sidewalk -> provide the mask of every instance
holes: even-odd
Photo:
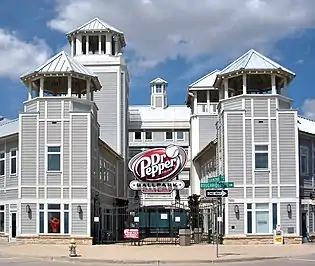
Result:
[[[164,246],[141,246],[119,245],[80,246],[78,246],[77,251],[80,257],[76,258],[69,258],[68,245],[32,245],[10,244],[8,245],[1,245],[0,254],[7,257],[27,257],[40,258],[54,260],[74,260],[86,262],[118,263],[116,262],[131,264],[142,263],[155,263],[158,261],[161,263],[187,263],[249,261],[287,257],[292,257],[308,255],[315,253],[315,245],[288,245],[278,246],[272,245],[238,246],[219,246],[219,258],[216,258],[216,245],[195,245],[187,247],[173,246],[166,245]]]

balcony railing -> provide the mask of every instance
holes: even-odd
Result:
[[[217,103],[210,103],[209,107],[207,103],[198,103],[197,106],[197,112],[200,113],[205,113],[216,114],[217,112]]]

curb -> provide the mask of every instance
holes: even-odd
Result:
[[[133,265],[163,265],[186,264],[210,264],[208,263],[215,264],[225,263],[240,262],[248,262],[262,260],[272,260],[279,259],[287,257],[280,257],[276,256],[272,257],[261,257],[241,258],[225,259],[203,260],[151,260],[147,261],[135,260],[111,260],[91,259],[87,259],[79,257],[71,258],[64,256],[60,257],[41,257],[41,259],[49,260],[54,261],[65,261],[74,263],[83,264],[90,263],[101,264],[107,264],[111,265],[113,264],[128,265],[132,264]]]

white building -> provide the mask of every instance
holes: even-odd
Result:
[[[189,156],[189,147],[190,111],[188,107],[184,105],[168,105],[167,90],[169,89],[167,81],[160,78],[156,78],[150,82],[151,100],[150,105],[137,105],[129,107],[129,114],[130,118],[129,127],[129,158],[142,151],[149,148],[161,147],[165,147],[171,143],[176,144],[185,148]],[[141,197],[141,204],[144,206],[169,206],[175,203],[175,191],[171,194],[143,194]],[[190,193],[189,171],[190,167],[190,155],[187,165],[183,172],[178,177],[185,182],[185,188],[180,191],[181,203],[187,205],[187,198]],[[131,190],[130,198],[134,197]],[[130,176],[130,180],[134,177]]]

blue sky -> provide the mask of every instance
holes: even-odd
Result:
[[[179,25],[170,26],[166,20],[165,26],[169,33],[166,38],[172,37],[172,44],[174,44],[174,38],[180,36],[180,40],[188,41],[190,46],[184,46],[177,49],[166,41],[160,52],[155,50],[149,38],[154,38],[157,34],[151,36],[148,31],[145,38],[138,33],[124,26],[128,22],[117,19],[118,27],[125,32],[127,44],[126,56],[130,63],[129,67],[132,76],[131,91],[131,104],[149,104],[149,81],[157,77],[161,77],[169,82],[168,92],[170,104],[184,104],[187,86],[194,81],[216,68],[221,68],[250,48],[256,49],[263,52],[297,74],[295,79],[289,88],[289,96],[294,99],[294,105],[301,110],[306,99],[315,99],[313,84],[315,57],[315,31],[312,19],[306,22],[309,24],[296,25],[297,29],[293,34],[284,34],[280,37],[266,34],[266,41],[257,40],[257,36],[252,37],[252,43],[233,43],[233,51],[229,54],[227,50],[231,51],[231,46],[214,45],[209,43],[209,51],[204,43],[195,43],[179,34],[183,27]],[[75,25],[95,16],[99,16],[98,11],[93,11],[89,6],[87,18],[83,17],[77,21],[69,22],[63,17],[67,15],[71,20],[71,14],[61,12],[69,12],[69,7],[75,3],[74,9],[83,7],[71,0],[58,1],[38,0],[27,1],[13,0],[2,0],[0,12],[0,55],[3,59],[0,63],[0,81],[2,93],[0,100],[0,114],[9,118],[15,118],[22,109],[22,103],[26,98],[26,89],[18,77],[23,71],[31,69],[39,65],[43,59],[56,53],[66,45],[66,38],[58,20]],[[8,38],[13,36],[18,44],[15,51],[9,44]],[[162,34],[166,34],[156,23],[151,26],[164,38]],[[144,5],[152,4],[152,0],[140,0]],[[192,46],[196,45],[196,51],[187,52]],[[288,22],[288,27],[294,27],[296,22]],[[14,70],[21,73],[10,74]],[[146,15],[150,7],[146,7]],[[150,13],[151,21],[154,13]],[[249,29],[243,30],[249,34]],[[197,11],[190,16],[197,15]],[[242,33],[243,29],[236,29]],[[141,67],[140,60],[144,62]],[[22,48],[25,43],[27,48]],[[116,18],[110,18],[111,22]],[[109,7],[114,9],[113,4]],[[19,10],[15,7],[19,5]],[[169,8],[177,8],[173,6]]]

